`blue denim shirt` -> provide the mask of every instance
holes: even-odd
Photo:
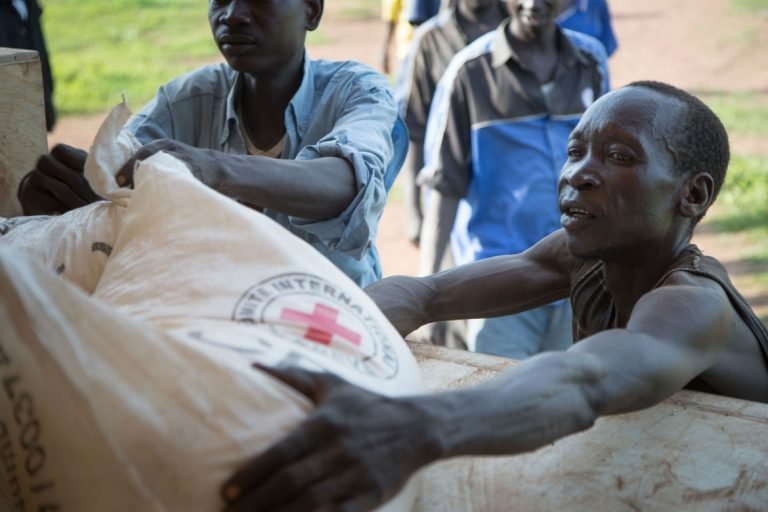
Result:
[[[281,158],[307,160],[330,156],[344,158],[354,167],[358,193],[346,210],[336,218],[309,220],[266,209],[264,213],[307,242],[327,257],[360,286],[365,286],[381,278],[380,260],[375,245],[376,232],[386,200],[387,194],[404,160],[408,145],[406,128],[398,116],[393,94],[385,77],[371,68],[355,62],[311,60],[305,55],[303,80],[285,112],[286,140]],[[236,108],[241,75],[224,63],[205,66],[162,85],[154,99],[125,126],[143,143],[162,138],[170,138],[197,147],[237,154],[248,154]]]

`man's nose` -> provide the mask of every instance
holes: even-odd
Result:
[[[596,170],[594,159],[590,156],[586,156],[578,162],[566,162],[560,176],[560,188],[566,184],[578,190],[587,190],[599,187],[601,183],[600,177]]]
[[[248,21],[249,13],[247,2],[243,0],[231,0],[228,4],[225,10],[220,17],[220,22],[230,26],[249,22]]]

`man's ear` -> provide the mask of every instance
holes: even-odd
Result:
[[[308,31],[312,31],[318,28],[323,13],[324,5],[324,0],[305,0],[306,10],[306,18],[305,27]]]
[[[681,192],[681,199],[679,205],[679,211],[683,216],[693,218],[700,218],[707,210],[714,200],[714,181],[711,175],[705,172],[701,172],[690,176],[686,181],[684,189]]]

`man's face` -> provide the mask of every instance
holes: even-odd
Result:
[[[515,22],[519,24],[521,30],[526,35],[526,39],[533,39],[538,37],[548,29],[553,26],[556,18],[560,11],[560,0],[508,0],[508,9]]]
[[[680,230],[676,211],[684,181],[675,171],[673,158],[663,139],[675,127],[674,118],[684,113],[682,104],[651,90],[639,87],[627,87],[613,92],[601,98],[588,109],[571,135],[568,144],[568,159],[563,167],[558,184],[562,225],[566,231],[569,250],[576,257],[607,259],[615,255],[644,254],[674,241]]]
[[[322,0],[209,0],[209,20],[215,40],[221,52],[231,67],[239,71],[253,74],[270,73],[283,67],[294,59],[300,59],[303,54],[306,32],[317,27],[322,9]]]

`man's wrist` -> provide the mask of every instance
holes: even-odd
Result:
[[[431,395],[418,395],[420,396],[402,398],[407,402],[409,408],[415,410],[418,421],[418,430],[414,433],[419,440],[418,449],[414,455],[416,464],[415,470],[445,457],[448,452],[447,438],[445,430],[446,420],[444,413],[445,409],[439,406],[435,396]]]
[[[221,152],[210,149],[203,149],[204,155],[203,161],[206,162],[207,169],[205,183],[211,188],[226,195],[225,190],[227,186],[227,174],[225,170],[225,166],[221,165],[223,158],[227,156]]]

